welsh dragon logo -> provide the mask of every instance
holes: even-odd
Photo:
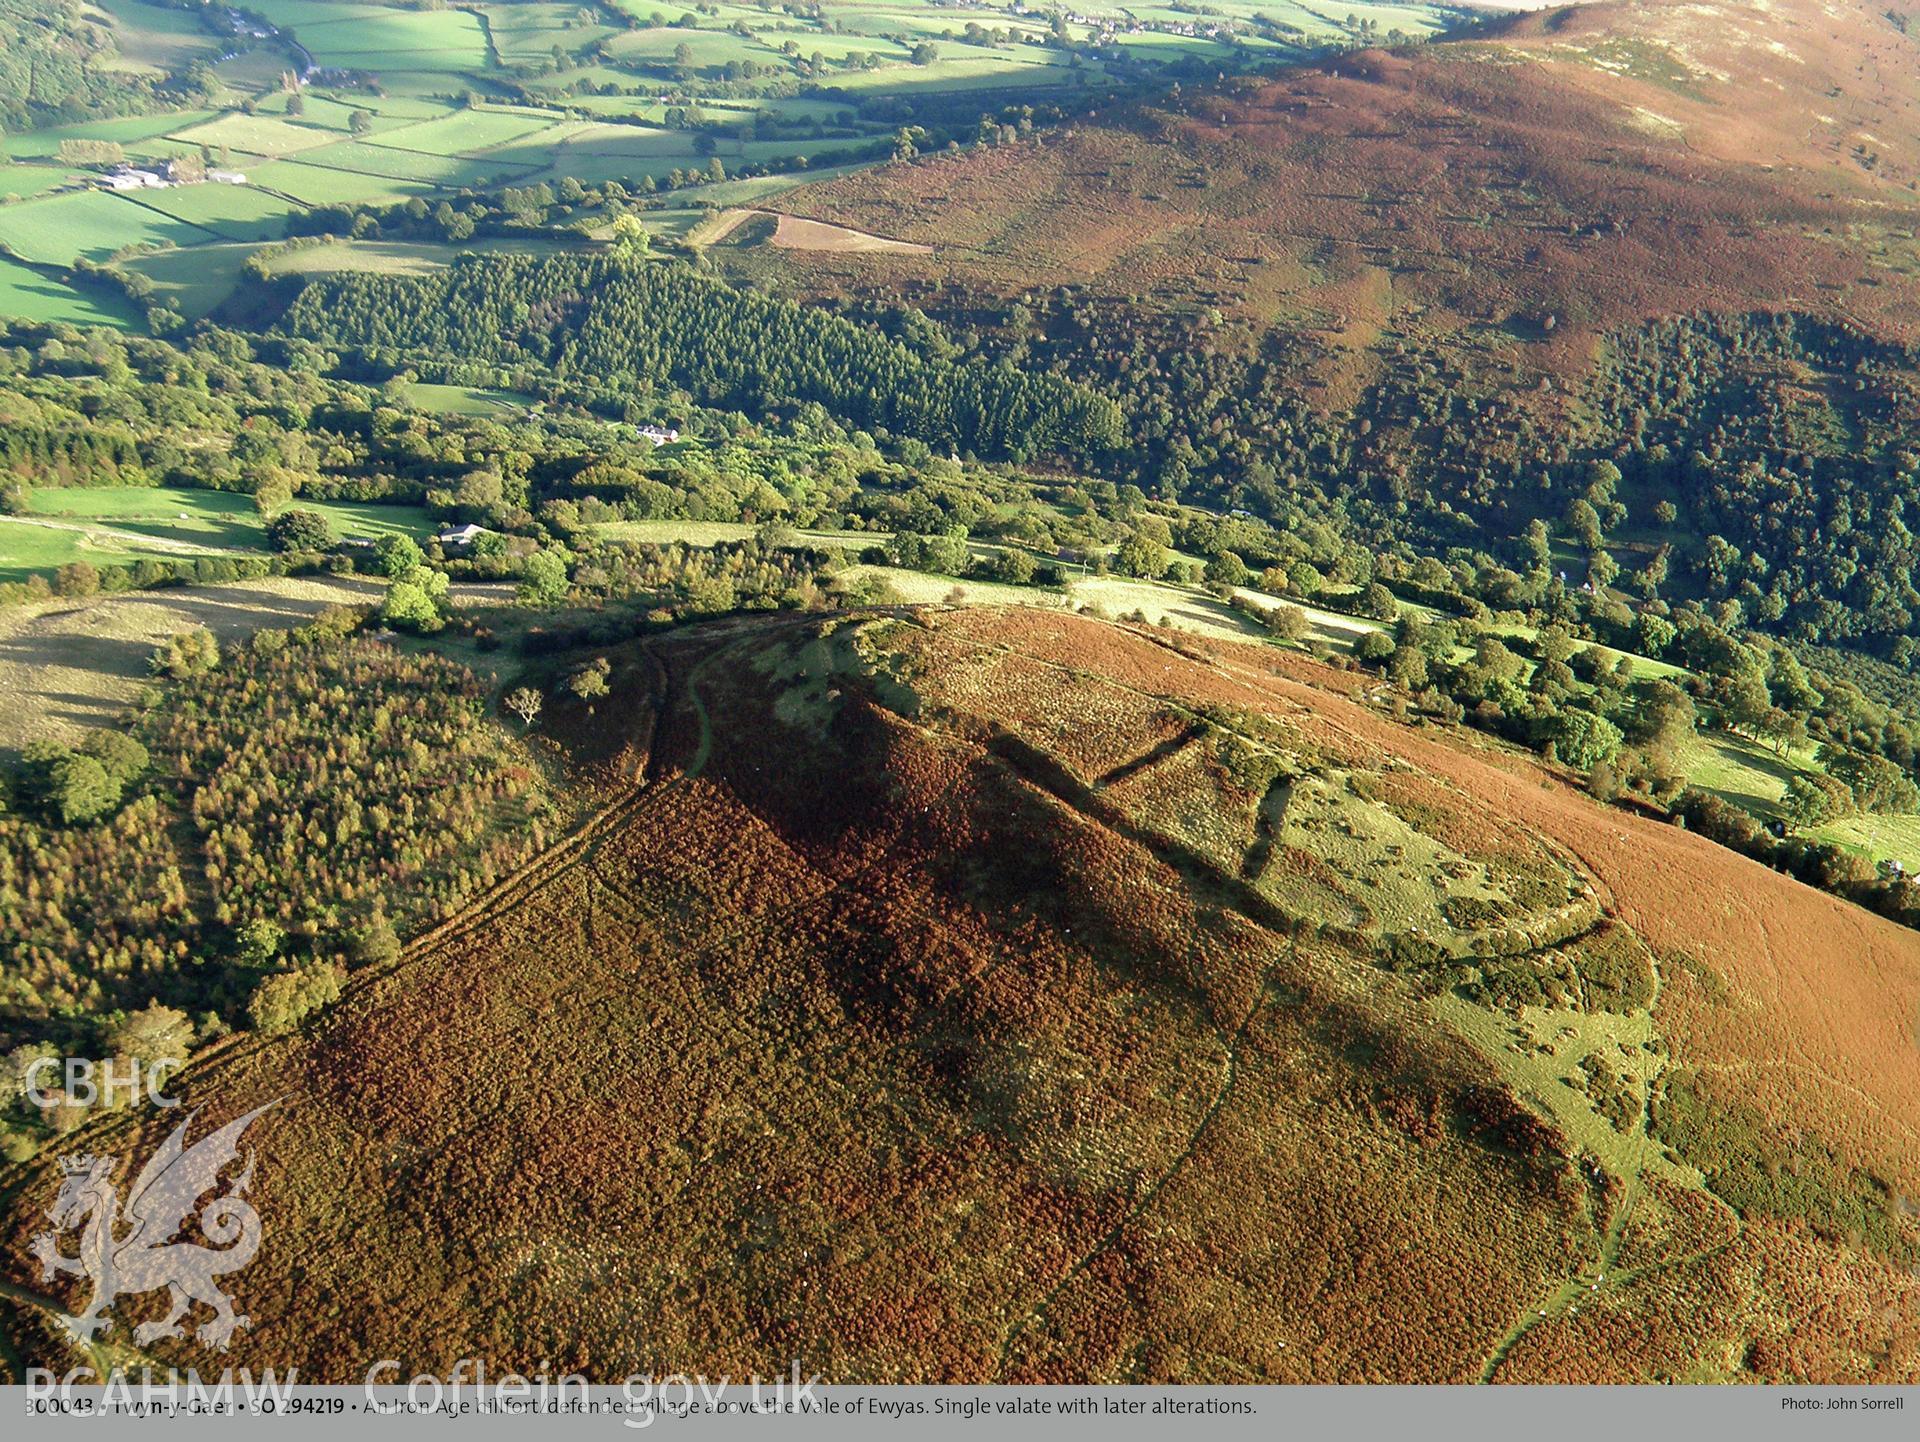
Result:
[[[183,1336],[181,1323],[196,1302],[213,1308],[215,1316],[195,1330],[198,1340],[209,1347],[226,1350],[234,1330],[251,1325],[214,1282],[217,1277],[243,1269],[258,1252],[262,1230],[258,1214],[245,1197],[254,1169],[250,1151],[239,1175],[197,1212],[200,1233],[215,1246],[173,1240],[193,1218],[200,1198],[223,1183],[220,1172],[239,1157],[239,1141],[250,1123],[276,1103],[270,1102],[187,1145],[185,1136],[198,1113],[189,1113],[148,1160],[130,1187],[124,1211],[111,1178],[119,1159],[89,1155],[62,1159],[64,1182],[47,1214],[55,1229],[37,1235],[31,1244],[45,1283],[60,1273],[89,1278],[94,1292],[85,1310],[64,1319],[75,1339],[89,1340],[112,1324],[106,1313],[117,1297],[167,1289],[171,1307],[164,1320],[141,1323],[134,1330],[137,1344]],[[79,1255],[70,1257],[59,1252],[59,1233],[79,1229]]]

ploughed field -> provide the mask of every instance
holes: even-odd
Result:
[[[819,1372],[835,1380],[1915,1380],[1920,938],[1667,825],[1593,803],[1531,761],[1455,731],[1394,723],[1347,693],[1353,678],[1294,655],[1031,610],[906,610],[861,616],[732,618],[615,650],[609,697],[552,701],[542,726],[604,803],[581,831],[386,968],[359,973],[340,1004],[298,1036],[233,1041],[181,1084],[211,1121],[284,1097],[248,1134],[265,1245],[229,1285],[252,1323],[227,1360],[350,1381],[381,1357],[442,1374],[468,1356],[499,1370]],[[174,1120],[104,1122],[63,1147],[142,1156]],[[51,1155],[16,1175],[16,1260],[60,1176]],[[61,1355],[47,1314],[14,1304],[9,1327],[27,1358]]]

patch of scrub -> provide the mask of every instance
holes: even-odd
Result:
[[[1705,1185],[1699,1172],[1669,1157],[1666,1148],[1645,1133],[1645,1105],[1667,1063],[1667,1052],[1646,1009],[1626,1014],[1584,1012],[1570,1009],[1522,1007],[1516,1015],[1481,1007],[1451,993],[1443,993],[1431,1003],[1439,1017],[1477,1047],[1523,1099],[1549,1117],[1564,1131],[1575,1148],[1593,1154],[1611,1174],[1623,1178],[1658,1177],[1690,1189]],[[1611,1119],[1596,1077],[1604,1076],[1638,1101],[1624,1129]]]
[[[784,725],[817,733],[825,729],[838,713],[849,683],[864,683],[885,707],[910,718],[920,713],[920,699],[901,675],[902,660],[877,644],[876,626],[889,623],[840,624],[796,646],[784,641],[754,651],[748,659],[756,671],[782,686],[774,701],[774,716]]]

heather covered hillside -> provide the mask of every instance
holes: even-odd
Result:
[[[763,0],[692,7],[439,0],[0,0],[0,1281],[0,1382],[77,1365],[250,1370],[351,1385],[384,1359],[409,1376],[820,1376],[846,1384],[1592,1383],[1920,1384],[1920,37],[1906,0],[1613,0],[1585,6],[1114,0]],[[1100,1417],[1272,1421],[1257,1393],[1238,1411],[1178,1393]]]
[[[1911,1132],[1884,1120],[1913,1113],[1920,943],[1907,933],[1674,829],[1596,805],[1518,755],[1394,721],[1346,697],[1341,675],[1302,658],[1064,616],[987,609],[715,622],[617,652],[608,696],[567,702],[545,722],[599,808],[593,820],[460,916],[426,933],[298,1035],[230,1044],[191,1073],[191,1098],[286,1099],[260,1123],[252,1196],[286,1239],[237,1280],[237,1304],[260,1320],[233,1355],[347,1377],[384,1355],[433,1371],[482,1348],[502,1366],[567,1365],[604,1377],[685,1363],[769,1371],[796,1354],[833,1378],[997,1380],[1911,1380],[1915,1370]],[[52,1163],[20,1173],[23,1216],[54,1182]],[[133,1122],[106,1123],[89,1140],[123,1146]]]
[[[1271,325],[1312,338],[1328,379],[1365,374],[1397,346],[1453,339],[1481,365],[1560,374],[1580,369],[1598,332],[1684,310],[1804,309],[1909,337],[1917,320],[1913,242],[1920,119],[1910,82],[1920,44],[1899,13],[1874,4],[1597,5],[1512,17],[1437,44],[1355,52],[1314,65],[1092,114],[1040,141],[885,167],[788,194],[778,209],[933,245],[932,256],[786,252],[781,259],[805,288],[903,288],[933,306],[957,300],[941,286],[1003,295],[1074,286],[1086,305],[1217,315],[1215,344],[1230,346]]]

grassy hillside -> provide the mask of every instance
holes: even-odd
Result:
[[[552,678],[540,734],[599,800],[595,819],[478,904],[349,982],[345,1001],[292,1037],[216,1047],[184,1079],[189,1100],[229,1111],[286,1096],[257,1126],[252,1196],[275,1238],[235,1288],[254,1323],[231,1358],[344,1378],[382,1355],[431,1371],[483,1350],[500,1367],[773,1369],[789,1359],[843,1380],[1913,1380],[1914,1221],[1893,1201],[1920,1183],[1909,1129],[1919,1072],[1907,1026],[1920,997],[1920,941],[1678,830],[1593,804],[1514,755],[1452,733],[1396,724],[1344,698],[1349,678],[1286,653],[1151,635],[1071,616],[985,609],[839,618],[733,618],[611,652],[609,697],[583,701]],[[57,1168],[19,1169],[17,1230],[32,1230]],[[107,1119],[73,1144],[123,1149],[134,1119]],[[22,1352],[46,1349],[39,1313],[16,1310]]]
[[[152,59],[162,62],[144,67],[148,74],[169,72],[175,64],[184,64],[189,51],[152,35],[116,37],[110,18],[100,10],[69,0],[0,0],[0,122],[8,131],[97,110],[136,109],[152,98],[147,87],[134,85],[135,73],[126,63],[116,39],[125,40],[128,52],[138,52],[144,39]],[[169,13],[131,4],[125,8],[158,16]],[[182,30],[191,29],[191,21],[183,18]]]

